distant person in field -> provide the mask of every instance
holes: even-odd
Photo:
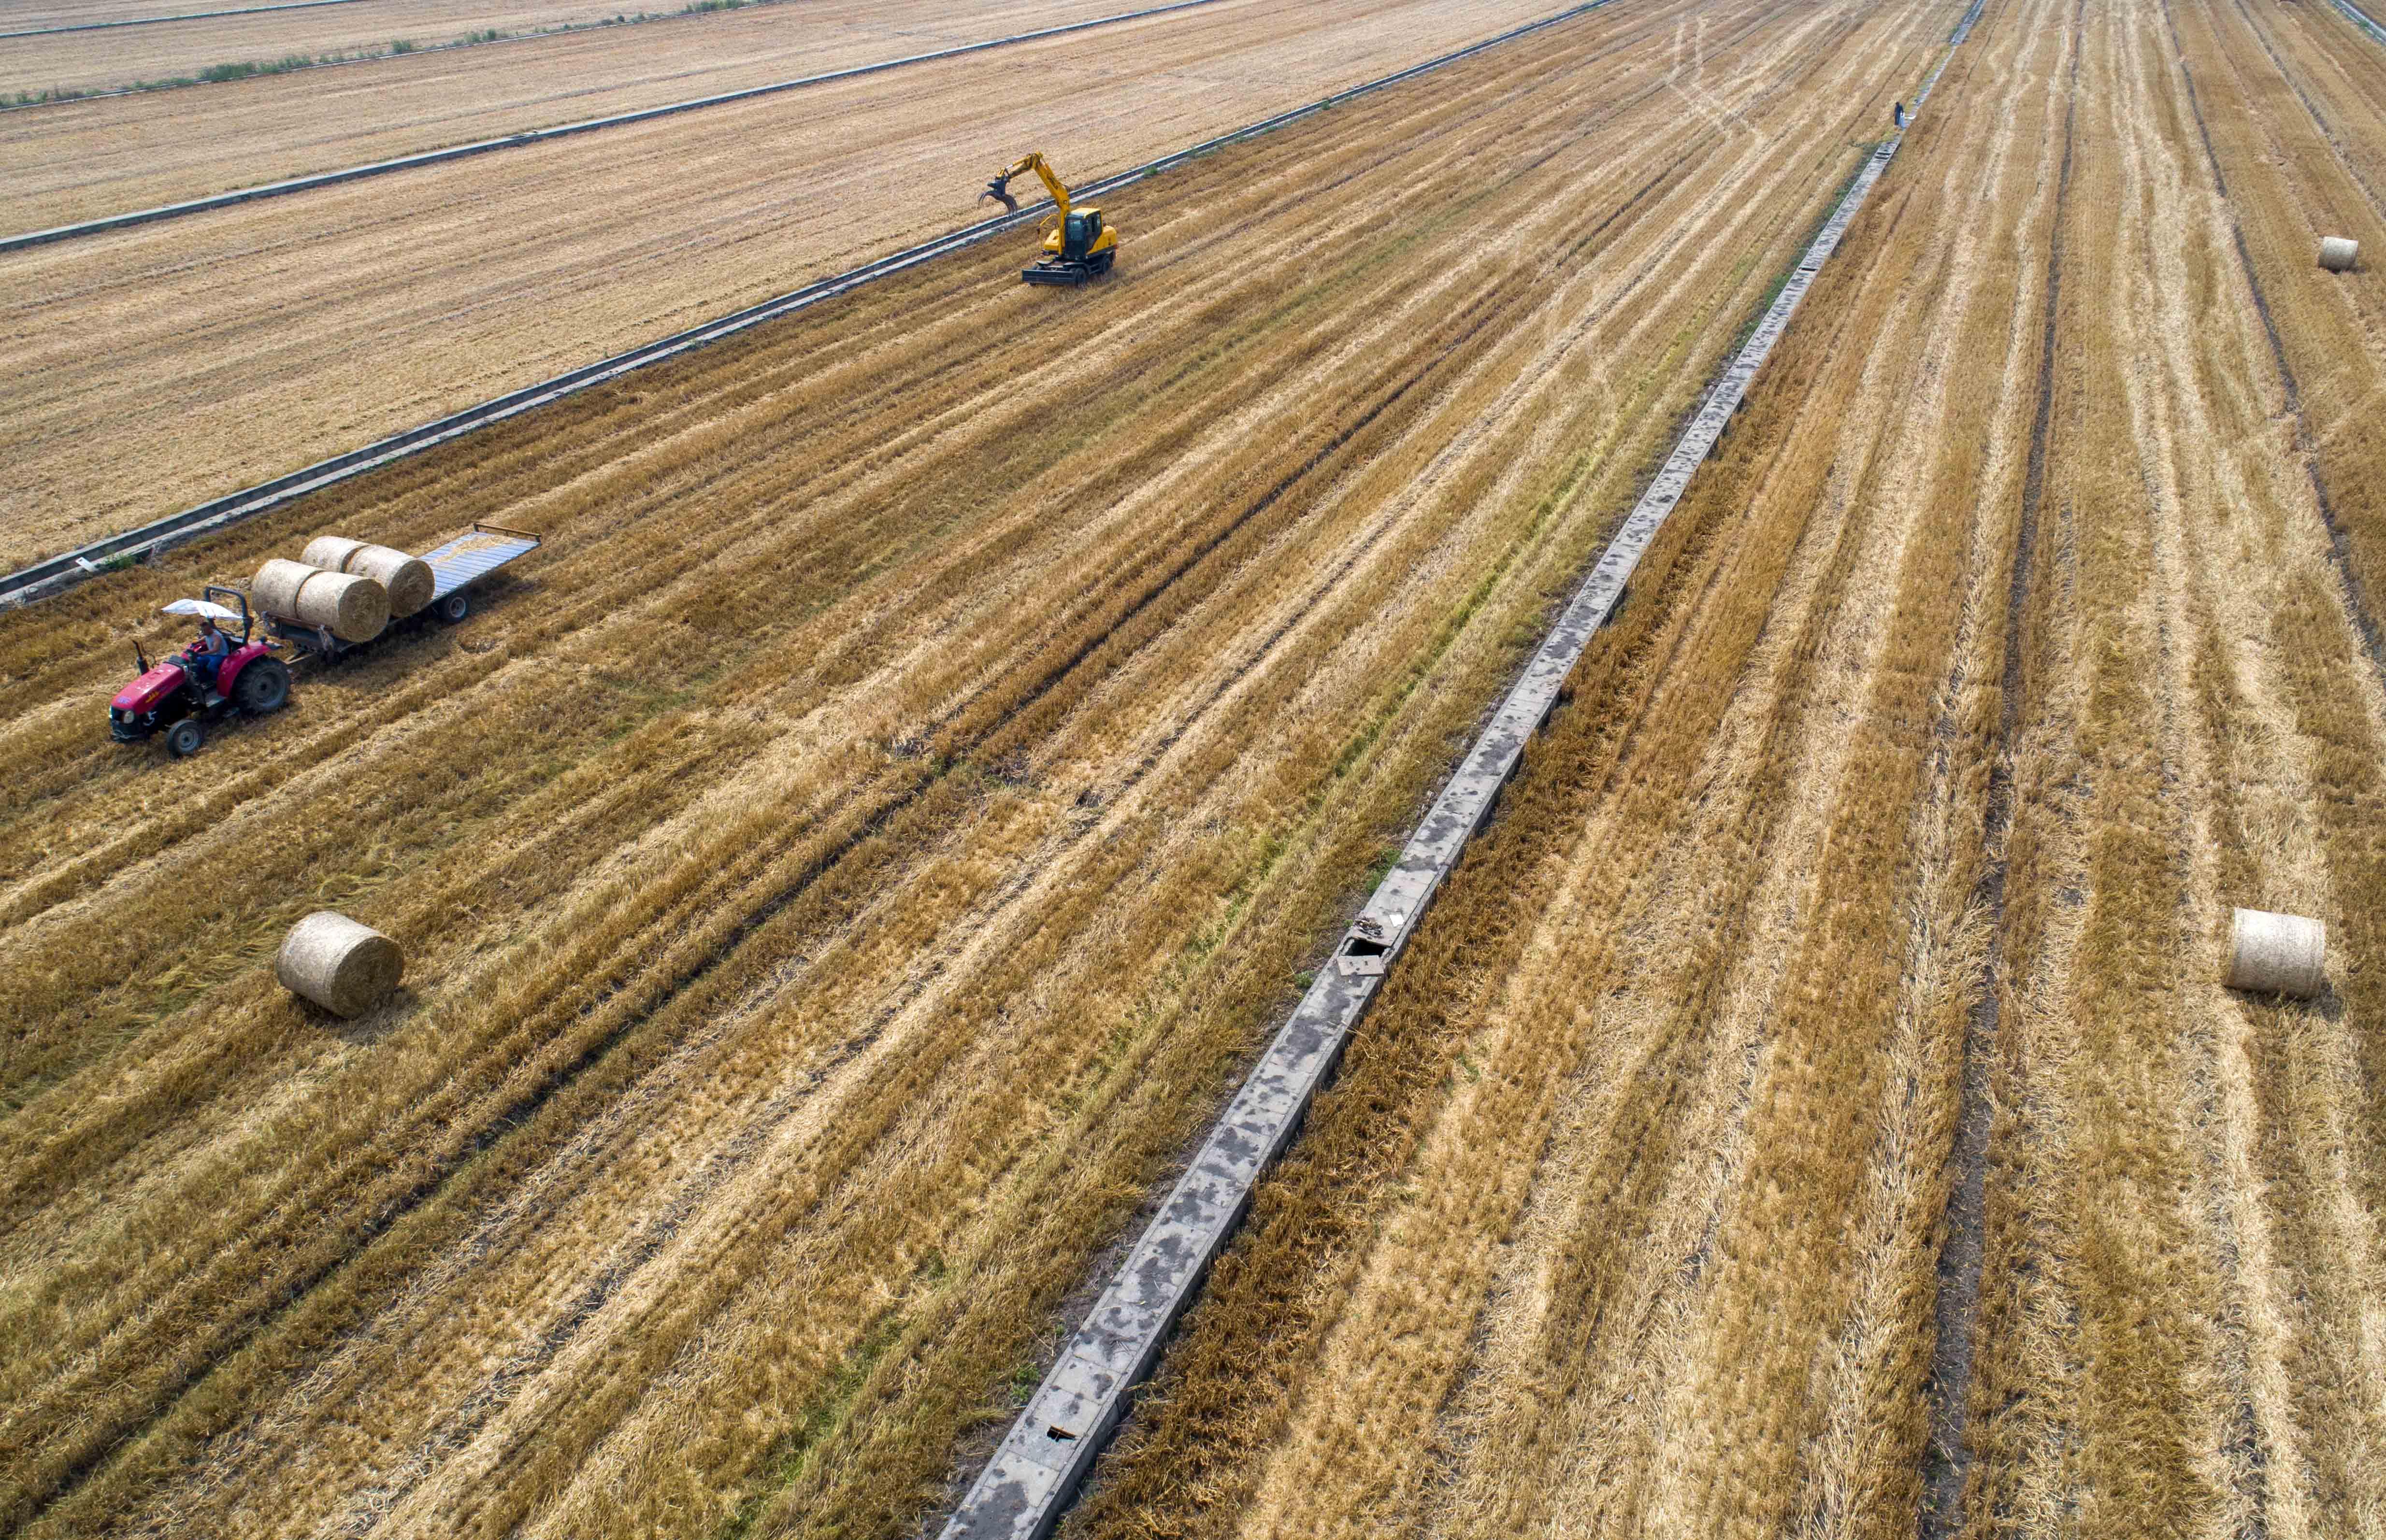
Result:
[[[1893,122],[1895,127],[1901,130],[1905,126],[1905,117],[1902,101],[1893,104]]]
[[[202,618],[199,623],[199,636],[194,646],[192,656],[198,669],[202,682],[211,687],[215,684],[223,663],[232,650],[228,638],[212,618]]]

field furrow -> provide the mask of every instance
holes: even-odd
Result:
[[[2354,808],[2377,806],[2381,717],[2355,578],[2379,532],[2367,520],[2330,526],[2338,466],[2298,419],[2300,359],[2286,324],[2320,230],[2291,242],[2279,224],[2290,168],[2231,161],[2248,124],[2277,121],[2240,94],[2275,56],[2242,38],[2226,63],[2207,48],[2212,27],[2249,19],[2234,7],[2174,6],[2115,19],[2087,56],[2108,152],[2095,162],[2108,190],[2073,240],[2111,258],[2082,275],[2081,357],[2051,574],[2066,593],[2132,591],[2135,602],[2061,618],[2043,644],[2047,709],[2030,755],[2016,845],[2045,876],[2021,891],[2011,956],[2028,1001],[1997,1088],[2006,1113],[1990,1190],[1990,1244],[1976,1512],[2077,1512],[2084,1525],[2313,1535],[2375,1532],[2381,1409],[2350,1385],[2375,1383],[2378,1334],[2354,1299],[2374,1295],[2380,1262],[2364,1211],[2377,1187],[2376,1148],[2344,1132],[2378,1096],[2363,1058],[2377,841]],[[2221,993],[2211,970],[2179,963],[2211,957],[2234,904],[2327,916],[2346,971],[2332,1011],[2260,1004]]]

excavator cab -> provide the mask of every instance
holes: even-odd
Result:
[[[1117,235],[1105,224],[1099,208],[1074,207],[1061,216],[1044,237],[1044,258],[1022,271],[1023,279],[1030,283],[1076,285],[1109,271],[1114,260]]]
[[[1048,237],[1046,247],[1048,253],[1068,260],[1081,261],[1089,260],[1098,249],[1104,252],[1114,250],[1116,238],[1108,243],[1101,243],[1104,228],[1101,211],[1098,208],[1074,208],[1061,220],[1054,237]]]
[[[1118,244],[1116,231],[1106,224],[1099,207],[1074,206],[1069,192],[1039,153],[1032,153],[993,176],[982,196],[1016,212],[1018,200],[1007,190],[1010,180],[1023,171],[1035,171],[1053,197],[1056,213],[1045,220],[1042,258],[1021,272],[1029,283],[1074,286],[1111,270]]]

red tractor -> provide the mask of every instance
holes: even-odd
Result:
[[[285,662],[270,655],[279,644],[262,637],[252,639],[252,623],[245,595],[236,589],[208,586],[202,600],[182,599],[164,607],[162,614],[197,617],[203,624],[200,640],[154,664],[136,642],[137,677],[117,694],[110,705],[110,733],[119,742],[140,742],[162,732],[169,752],[179,758],[195,753],[205,741],[205,724],[237,714],[264,715],[279,709],[289,701],[292,677]],[[227,628],[237,622],[240,639],[232,642]]]

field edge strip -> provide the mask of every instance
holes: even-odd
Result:
[[[899,250],[774,297],[527,386],[342,454],[0,575],[0,610],[33,602],[109,570],[278,508],[308,495],[537,407],[803,309],[1035,220],[1053,206],[1048,199]],[[1078,198],[1094,197],[1505,44],[1615,4],[1618,0],[1587,0],[1569,8],[1077,187]]]
[[[322,55],[306,62],[225,79],[175,77],[79,92],[68,87],[63,94],[44,94],[0,104],[0,120],[8,115],[175,91],[242,84],[264,75],[280,76],[315,70],[424,59],[448,52],[555,40],[590,32],[703,19],[722,12],[707,12],[693,5],[676,11],[627,14],[490,36],[462,36],[441,42],[408,43],[401,52],[393,44],[381,51]],[[738,0],[725,9],[738,13],[768,6],[796,4],[800,0]],[[355,3],[358,0],[304,0],[294,8]],[[0,33],[0,41],[11,35],[42,35]],[[239,17],[247,11],[222,13]],[[157,18],[161,22],[182,18]]]
[[[284,0],[284,3],[189,13],[146,17],[98,22],[0,31],[0,40],[117,30],[125,28],[220,19],[358,3],[362,0]]]
[[[1350,1035],[1466,846],[1489,822],[1501,792],[1519,769],[1526,745],[1555,710],[1562,686],[1592,637],[1611,618],[1639,559],[1714,448],[1800,303],[1903,141],[1903,130],[1873,150],[1749,338],[1695,414],[1680,439],[1332,954],[1025,1406],[942,1531],[942,1540],[1041,1540],[1054,1530],[1124,1416],[1133,1390],[1155,1369],[1171,1333],[1245,1214],[1257,1181],[1289,1146],[1317,1093],[1330,1081]],[[1986,4],[1973,0],[1914,100],[1917,112]]]
[[[1169,4],[1069,23],[659,106],[556,125],[225,192],[202,197],[0,238],[0,254],[373,178],[745,101],[1216,4],[1220,0],[1174,0]]]
[[[2386,29],[2350,0],[2330,0],[2331,4],[2358,28],[2382,45],[2386,45]]]

